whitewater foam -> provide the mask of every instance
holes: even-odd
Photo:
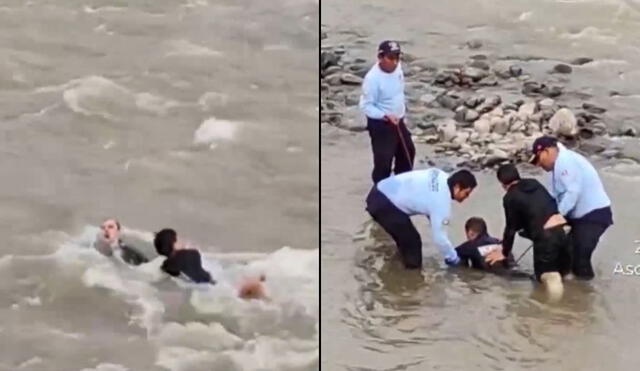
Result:
[[[239,123],[226,120],[221,120],[211,117],[203,122],[194,134],[194,144],[199,145],[203,144],[207,145],[215,145],[216,142],[223,141],[229,141],[234,138],[238,129]]]

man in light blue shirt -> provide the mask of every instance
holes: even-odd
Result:
[[[450,176],[443,171],[435,168],[416,170],[389,177],[374,185],[369,194],[366,201],[366,208],[372,218],[388,232],[394,240],[398,248],[404,264],[407,269],[418,269],[422,267],[422,244],[420,235],[411,221],[410,216],[415,215],[426,215],[430,220],[433,240],[448,265],[457,265],[460,260],[446,233],[446,228],[449,224],[452,199],[462,203],[470,194],[477,185],[475,176],[467,170],[460,170]]]
[[[378,48],[378,62],[368,72],[364,78],[359,106],[367,118],[367,129],[370,135],[373,154],[374,166],[372,177],[374,184],[390,176],[392,164],[395,158],[394,174],[399,174],[412,169],[415,153],[415,147],[404,121],[406,111],[404,89],[404,77],[400,62],[401,53],[399,44],[394,41],[383,41]]]
[[[589,280],[595,276],[591,263],[591,257],[598,243],[600,238],[613,222],[611,207],[611,202],[596,170],[585,157],[568,149],[552,137],[543,136],[536,139],[533,145],[533,155],[530,162],[552,173],[552,193],[558,204],[558,210],[567,220],[571,226],[570,236],[573,246],[573,254],[572,271],[576,278]]]

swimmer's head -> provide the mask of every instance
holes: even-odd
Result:
[[[101,225],[100,229],[101,227],[102,236],[108,243],[113,244],[117,242],[120,238],[120,234],[121,226],[118,220],[114,218],[106,219]]]
[[[465,224],[465,232],[468,240],[473,240],[480,236],[487,234],[487,227],[486,223],[483,218],[477,217],[472,217],[467,220]]]
[[[171,255],[176,248],[177,242],[177,234],[175,230],[166,228],[156,233],[154,240],[154,245],[158,254],[168,257]]]
[[[497,177],[502,186],[507,191],[512,185],[516,183],[521,179],[517,167],[513,164],[507,164],[500,166],[497,172]]]

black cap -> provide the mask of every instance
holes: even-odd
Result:
[[[557,147],[557,139],[553,137],[547,136],[541,136],[534,141],[532,148],[532,156],[529,161],[529,162],[533,164],[537,164],[538,160],[538,155],[544,150],[550,147]]]
[[[400,45],[397,41],[393,41],[387,40],[388,41],[384,41],[379,45],[378,50],[378,54],[379,56],[384,55],[395,55],[399,56],[401,53]]]

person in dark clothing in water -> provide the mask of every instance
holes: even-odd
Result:
[[[197,250],[184,247],[181,241],[178,240],[177,232],[175,230],[166,228],[155,234],[154,241],[154,245],[158,254],[167,258],[162,264],[161,269],[168,274],[174,277],[184,276],[195,283],[205,283],[214,284],[217,282],[211,276],[209,272],[204,269],[202,265],[201,253]],[[261,299],[266,297],[264,287],[262,283],[266,280],[263,274],[259,279],[250,279],[243,282],[239,289],[238,296],[247,299]]]
[[[542,184],[534,179],[521,179],[516,166],[512,164],[502,165],[498,170],[497,177],[506,192],[503,201],[506,222],[502,244],[502,251],[492,252],[487,258],[487,262],[493,263],[503,260],[512,250],[515,234],[522,229],[521,236],[533,240],[534,270],[536,278],[544,284],[552,292],[562,295],[562,281],[561,277],[567,274],[571,268],[570,243],[565,228],[567,221],[558,211],[558,207],[555,200]]]
[[[143,254],[133,247],[127,245],[120,239],[121,225],[118,220],[112,218],[104,221],[101,226],[101,231],[98,235],[94,248],[104,255],[107,256],[112,256],[114,252],[118,252],[123,260],[127,263],[136,266],[145,263],[149,261]]]
[[[467,220],[465,224],[465,233],[468,240],[455,248],[461,261],[460,265],[464,267],[468,267],[514,278],[524,278],[529,279],[530,275],[526,273],[512,268],[515,264],[512,255],[509,255],[508,261],[509,265],[501,264],[490,265],[485,262],[486,256],[497,250],[502,250],[501,241],[489,235],[486,223],[481,217],[472,217]]]

